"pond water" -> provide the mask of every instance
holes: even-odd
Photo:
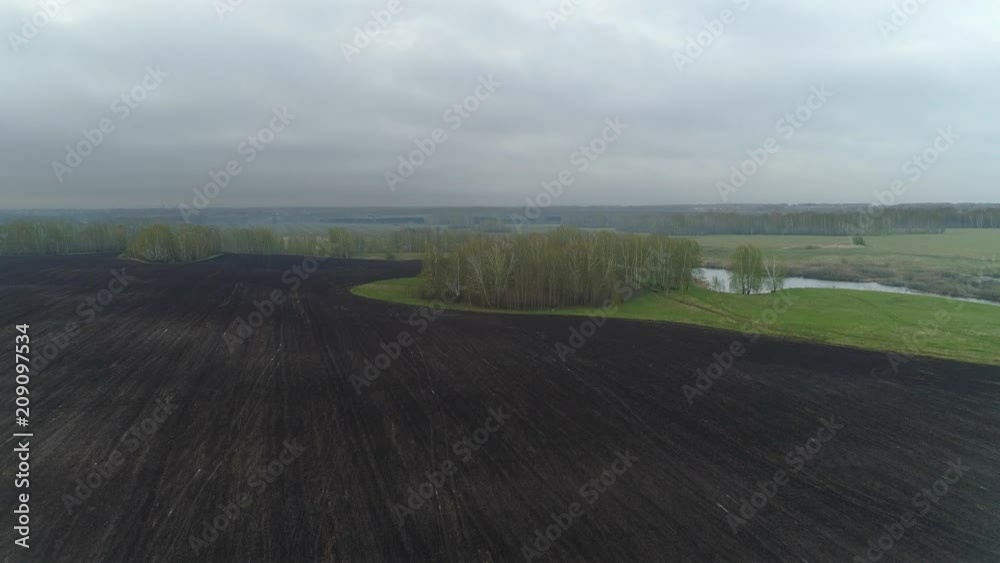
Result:
[[[788,277],[785,281],[785,289],[819,288],[853,290],[933,296],[949,299],[1000,306],[997,302],[971,298],[950,297],[942,295],[916,291],[903,287],[890,286],[874,282],[852,282],[824,280],[800,277]],[[702,268],[695,272],[708,282],[710,288],[717,290],[719,284],[713,283],[713,278],[719,281],[725,292],[736,293],[730,286],[730,271],[724,269],[710,268]]]

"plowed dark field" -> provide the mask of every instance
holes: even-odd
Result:
[[[217,562],[398,561],[836,561],[979,562],[1000,561],[1000,370],[994,367],[916,359],[893,370],[884,354],[763,338],[751,344],[743,334],[666,324],[610,320],[563,362],[555,351],[585,319],[569,317],[430,313],[352,296],[349,287],[366,281],[413,275],[419,264],[329,260],[305,280],[290,269],[303,266],[303,258],[230,256],[182,267],[145,265],[106,256],[0,259],[0,428],[5,433],[0,490],[2,553],[13,561],[213,561]],[[30,426],[14,425],[14,325],[29,322],[33,356],[51,355],[32,370]],[[30,431],[30,551],[15,546],[15,515],[16,431]],[[738,340],[747,352],[689,404],[683,389]],[[283,298],[269,314],[249,317],[276,290]],[[237,318],[263,321],[249,334],[233,323]],[[61,338],[68,322],[79,324],[75,336]],[[377,375],[366,360],[386,366]]]

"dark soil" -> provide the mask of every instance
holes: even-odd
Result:
[[[348,288],[365,281],[414,275],[417,262],[327,261],[295,291],[281,278],[303,258],[232,256],[184,266],[158,266],[92,256],[0,259],[0,368],[3,378],[0,429],[35,432],[31,442],[31,550],[13,547],[16,461],[11,437],[0,457],[1,558],[49,563],[87,561],[275,561],[518,561],[557,515],[565,527],[549,529],[556,541],[537,543],[538,561],[856,561],[889,529],[903,530],[882,561],[1000,561],[1000,369],[919,358],[892,369],[886,354],[762,338],[752,344],[743,334],[677,325],[611,320],[563,362],[555,349],[584,318],[446,312],[421,324],[417,309],[353,297]],[[14,324],[30,323],[33,357],[69,322],[80,324],[79,332],[32,379],[30,428],[14,425]],[[690,405],[682,390],[737,340],[748,351]],[[288,297],[241,344],[223,337],[276,289]],[[136,280],[92,318],[85,300],[98,295],[121,268]],[[410,342],[374,381],[356,389],[366,365],[396,341]],[[935,502],[914,503],[959,459],[969,469]],[[773,497],[733,532],[726,514],[737,513],[766,480]],[[84,500],[69,502],[80,482],[112,458],[121,463]],[[428,500],[400,519],[400,505],[427,481]],[[145,420],[151,432],[131,451],[122,435]],[[844,426],[827,442],[811,441],[830,418]],[[613,466],[622,471],[610,486],[587,484]],[[151,419],[164,397],[177,406],[161,423]],[[820,447],[809,460],[787,452],[810,445]],[[281,472],[268,483],[253,474],[269,466]],[[908,511],[916,513],[909,528],[891,528]],[[511,414],[501,426],[489,421],[491,411]],[[242,499],[247,502],[231,518],[223,515]],[[777,470],[785,471],[787,482],[772,486]],[[619,452],[639,460],[616,463]],[[560,517],[578,503],[578,516]]]

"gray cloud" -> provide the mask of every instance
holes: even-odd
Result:
[[[824,85],[835,94],[730,201],[737,202],[868,202],[898,176],[905,159],[931,145],[940,127],[951,127],[963,137],[900,201],[998,201],[998,116],[993,107],[1000,82],[999,17],[990,2],[927,0],[901,28],[885,39],[878,24],[893,15],[894,1],[715,0],[710,2],[578,0],[578,9],[553,29],[545,13],[559,10],[559,0],[399,1],[402,7],[375,42],[345,62],[343,46],[389,2],[299,0],[277,4],[246,0],[221,20],[210,0],[150,0],[137,3],[67,0],[52,20],[15,52],[10,34],[22,33],[22,19],[39,11],[39,3],[22,0],[0,4],[6,46],[1,52],[0,207],[133,207],[190,202],[192,191],[237,155],[239,143],[268,124],[273,108],[287,106],[299,115],[213,205],[521,205],[569,164],[572,152],[600,133],[605,119],[619,115],[630,129],[563,193],[557,204],[721,203],[715,184],[774,132],[776,122],[805,101],[814,85]],[[391,192],[382,176],[438,126],[450,137],[406,182]],[[60,183],[51,166],[105,117],[116,129]],[[673,57],[727,7],[736,17],[704,52],[679,73]],[[454,131],[445,121],[444,112],[474,92],[480,77],[492,75],[502,86]],[[122,120],[112,109],[114,100],[139,85],[149,65],[170,75]]]

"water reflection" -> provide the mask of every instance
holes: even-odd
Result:
[[[903,287],[889,286],[874,282],[854,282],[823,280],[800,277],[787,277],[785,281],[785,289],[819,288],[869,291],[932,296],[956,300],[1000,306],[1000,303],[980,299],[952,297],[916,291]],[[710,268],[702,268],[697,272],[708,284],[710,289],[730,293],[736,293],[730,285],[730,271],[724,269]]]

